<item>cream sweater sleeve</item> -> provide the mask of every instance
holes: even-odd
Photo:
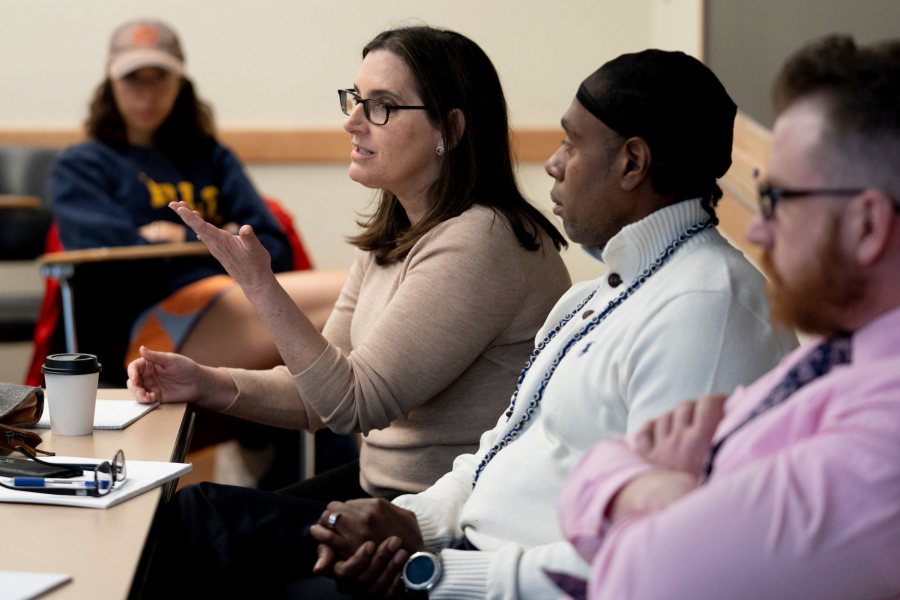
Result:
[[[267,371],[236,369],[227,369],[239,390],[231,404],[222,411],[225,414],[264,424],[281,427],[314,431],[324,427],[322,420],[304,404],[287,368],[282,366]]]
[[[399,268],[381,281],[386,269],[374,265],[366,271],[366,294],[391,294],[390,300],[373,321],[367,335],[347,356],[332,344],[309,369],[294,376],[294,381],[308,405],[337,433],[381,429],[427,402],[461,375],[490,345],[517,315],[525,296],[523,270],[509,266],[523,260],[523,253],[505,219],[486,209],[474,209],[445,222],[421,238]]]
[[[256,422],[275,426],[315,431],[325,426],[320,417],[304,403],[288,369],[282,366],[271,370],[251,370],[227,368],[238,389],[238,393],[223,413]],[[358,296],[363,274],[364,253],[358,250],[334,309],[325,326],[324,334],[331,344],[340,348],[350,348],[350,324]]]
[[[229,370],[241,392],[225,412],[260,422],[297,427],[315,426],[314,412],[326,426],[339,433],[365,432],[386,427],[435,396],[463,373],[507,327],[520,311],[524,295],[523,269],[509,267],[523,260],[524,253],[505,219],[487,208],[475,208],[443,223],[421,238],[403,263],[393,270],[364,262],[375,260],[367,253],[360,254],[325,333],[331,343],[312,366],[293,377],[293,387],[286,383],[287,369],[261,372]],[[350,327],[362,286],[367,294],[392,296],[360,344],[349,351]]]

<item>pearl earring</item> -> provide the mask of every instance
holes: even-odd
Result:
[[[440,157],[444,155],[445,149],[443,144],[440,144],[436,146],[435,150],[436,154]]]

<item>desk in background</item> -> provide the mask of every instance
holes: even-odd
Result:
[[[75,274],[75,268],[80,265],[87,264],[107,263],[113,261],[127,261],[188,256],[200,256],[209,254],[208,248],[201,242],[181,242],[132,246],[76,250],[48,253],[40,257],[41,272],[46,277],[55,279],[59,282],[62,299],[62,312],[66,344],[66,352],[73,353],[78,351],[76,328],[74,318],[74,304],[71,280]]]
[[[40,198],[36,196],[4,194],[0,194],[0,209],[20,209],[37,210],[42,206],[42,202]]]
[[[44,505],[0,504],[0,520],[4,541],[0,548],[0,564],[4,570],[68,573],[73,579],[45,597],[53,599],[119,600],[128,597],[134,577],[140,565],[148,535],[160,502],[174,491],[174,481],[106,510]],[[76,437],[56,436],[49,430],[37,430],[45,440],[40,447],[64,455],[110,459],[119,448],[125,451],[126,460],[168,461],[183,462],[191,432],[193,415],[187,404],[160,405],[124,430],[97,430],[93,435]],[[98,395],[106,399],[130,399],[127,390],[101,389]]]

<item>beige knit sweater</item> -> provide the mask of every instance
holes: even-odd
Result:
[[[362,432],[361,485],[369,494],[386,496],[421,491],[450,469],[455,456],[476,450],[480,433],[490,429],[507,406],[519,372],[534,344],[534,336],[554,304],[571,283],[561,257],[546,236],[541,250],[531,252],[521,247],[504,217],[478,205],[434,228],[419,240],[402,263],[378,266],[370,253],[359,251],[324,333],[330,344],[311,367],[293,376],[284,366],[268,371],[229,370],[240,391],[224,413],[267,424],[313,430],[326,426],[339,433]]]

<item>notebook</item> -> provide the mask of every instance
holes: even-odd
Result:
[[[96,404],[94,420],[94,429],[124,429],[148,412],[156,407],[160,403],[143,404],[133,400],[110,400],[98,399]],[[40,420],[32,427],[39,428],[50,428],[50,408],[46,407]]]
[[[71,580],[71,576],[67,574],[12,571],[0,571],[0,589],[5,600],[28,600],[36,598],[57,587]]]
[[[192,468],[192,464],[129,460],[126,455],[126,467],[127,477],[124,482],[119,483],[106,495],[98,497],[70,495],[59,495],[28,491],[0,488],[0,502],[59,505],[101,509],[109,508],[190,472]],[[98,462],[97,459],[78,457],[56,456],[43,459],[49,462],[85,463]],[[83,479],[90,479],[88,475]],[[0,590],[0,597],[4,596]]]

